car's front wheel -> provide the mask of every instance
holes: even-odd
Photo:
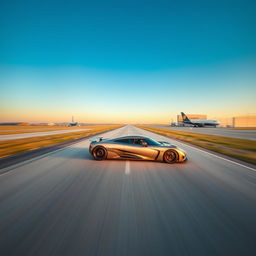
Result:
[[[167,163],[172,163],[176,162],[176,161],[178,158],[177,152],[173,150],[168,150],[164,153],[163,160]]]
[[[106,159],[107,155],[107,151],[104,147],[98,146],[100,147],[96,147],[93,151],[93,154],[92,154],[95,160],[102,160]]]

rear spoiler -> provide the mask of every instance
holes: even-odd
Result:
[[[103,140],[103,137],[96,137],[91,139],[88,141],[95,142],[99,142]]]

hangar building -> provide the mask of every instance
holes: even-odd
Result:
[[[233,117],[233,127],[256,127],[256,116],[236,116],[238,117]]]

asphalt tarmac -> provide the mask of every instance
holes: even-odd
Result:
[[[222,128],[198,127],[178,127],[164,126],[160,126],[154,125],[150,127],[153,127],[167,129],[172,129],[178,131],[191,132],[196,133],[213,135],[222,136],[226,137],[243,139],[252,140],[256,140],[256,129],[254,130],[240,130],[234,129]]]
[[[42,136],[46,136],[60,134],[68,133],[72,132],[85,131],[92,130],[90,129],[74,129],[72,130],[66,130],[48,131],[41,132],[27,133],[12,134],[6,135],[0,135],[0,141],[4,141],[17,139],[21,139],[35,137]]]
[[[187,151],[188,161],[181,164],[168,164],[157,162],[108,160],[104,161],[94,161],[88,152],[89,141],[86,140],[22,163],[7,169],[0,170],[0,227],[0,255],[48,255],[108,255],[112,256],[161,255],[256,255],[256,169],[201,150],[131,126],[127,126],[104,134],[104,138],[132,134],[140,134],[171,142]]]

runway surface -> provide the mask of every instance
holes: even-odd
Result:
[[[166,129],[172,129],[178,131],[190,132],[197,133],[213,135],[228,137],[235,138],[251,140],[256,140],[256,129],[254,130],[240,130],[224,128],[220,128],[192,127],[180,127],[162,126],[152,125],[151,127],[161,128]]]
[[[17,139],[21,139],[33,137],[43,136],[52,135],[68,133],[72,132],[85,131],[92,130],[90,129],[75,129],[71,130],[64,130],[50,131],[42,132],[26,133],[14,134],[4,135],[0,135],[0,141],[12,140]]]
[[[164,163],[133,161],[94,161],[88,152],[89,141],[86,140],[14,167],[9,171],[0,175],[0,255],[90,255],[117,255],[204,255],[255,255],[256,245],[256,170],[208,153],[195,148],[131,126],[127,126],[104,134],[104,138],[132,134],[141,134],[160,140],[172,142],[187,151],[189,160],[185,163],[168,165]]]

